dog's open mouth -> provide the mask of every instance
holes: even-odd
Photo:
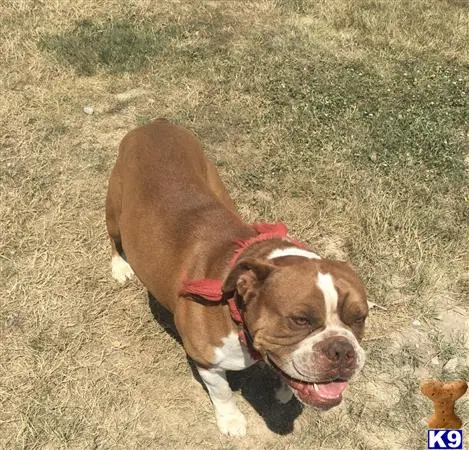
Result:
[[[293,391],[296,397],[303,403],[307,405],[326,410],[338,405],[342,400],[342,394],[348,385],[348,381],[340,379],[337,379],[325,382],[308,382],[292,378],[284,372],[276,365],[269,358],[269,362],[278,372]]]
[[[338,405],[342,399],[342,394],[348,385],[347,381],[338,380],[324,383],[309,383],[298,381],[284,377],[286,381],[293,390],[296,397],[305,404],[323,409],[328,409]]]

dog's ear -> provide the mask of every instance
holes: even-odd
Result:
[[[222,290],[224,294],[231,294],[237,291],[243,298],[247,292],[259,287],[271,273],[273,270],[278,269],[273,265],[254,258],[246,258],[236,264],[227,277],[223,285]]]

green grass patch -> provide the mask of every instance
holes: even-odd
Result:
[[[469,113],[468,103],[469,81],[468,67],[416,56],[393,61],[393,71],[384,77],[376,72],[368,61],[350,62],[336,61],[329,55],[326,63],[320,60],[325,56],[312,54],[310,58],[304,58],[308,53],[307,49],[297,58],[290,58],[287,46],[281,58],[263,59],[263,75],[257,74],[251,89],[269,105],[260,120],[264,126],[273,121],[281,125],[283,149],[291,149],[289,154],[279,154],[278,163],[292,170],[292,164],[313,167],[319,158],[325,158],[324,150],[330,142],[334,145],[334,156],[348,159],[361,168],[368,166],[387,174],[406,168],[423,170],[422,174],[428,178],[448,175],[452,182],[466,180],[468,172],[464,158],[469,152],[468,140],[464,139]]]
[[[102,22],[87,19],[78,21],[73,29],[59,34],[51,34],[42,37],[39,44],[41,49],[51,52],[59,61],[70,65],[76,70],[78,74],[87,76],[94,75],[99,69],[104,69],[114,74],[129,72],[136,72],[147,66],[151,60],[162,52],[168,40],[168,33],[164,29],[149,25],[134,23],[127,19],[109,20]]]

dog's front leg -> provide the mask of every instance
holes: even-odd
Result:
[[[218,428],[223,433],[232,436],[245,436],[246,432],[246,419],[237,406],[231,389],[226,378],[225,370],[217,368],[206,369],[197,367],[199,373],[208,389],[209,394],[214,407]]]

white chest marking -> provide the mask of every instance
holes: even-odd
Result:
[[[256,362],[250,355],[247,349],[240,343],[238,335],[235,333],[229,333],[231,334],[222,339],[223,345],[215,349],[215,360],[214,365],[224,370],[241,370],[250,366]]]
[[[325,303],[326,311],[326,326],[328,326],[336,324],[340,324],[340,320],[338,314],[338,293],[335,288],[333,280],[331,274],[324,274],[319,271],[318,276],[317,287],[322,291]]]
[[[296,247],[288,247],[281,249],[276,249],[271,252],[267,258],[268,259],[273,259],[281,257],[290,256],[297,256],[304,257],[310,259],[322,259],[318,255],[310,251]]]

